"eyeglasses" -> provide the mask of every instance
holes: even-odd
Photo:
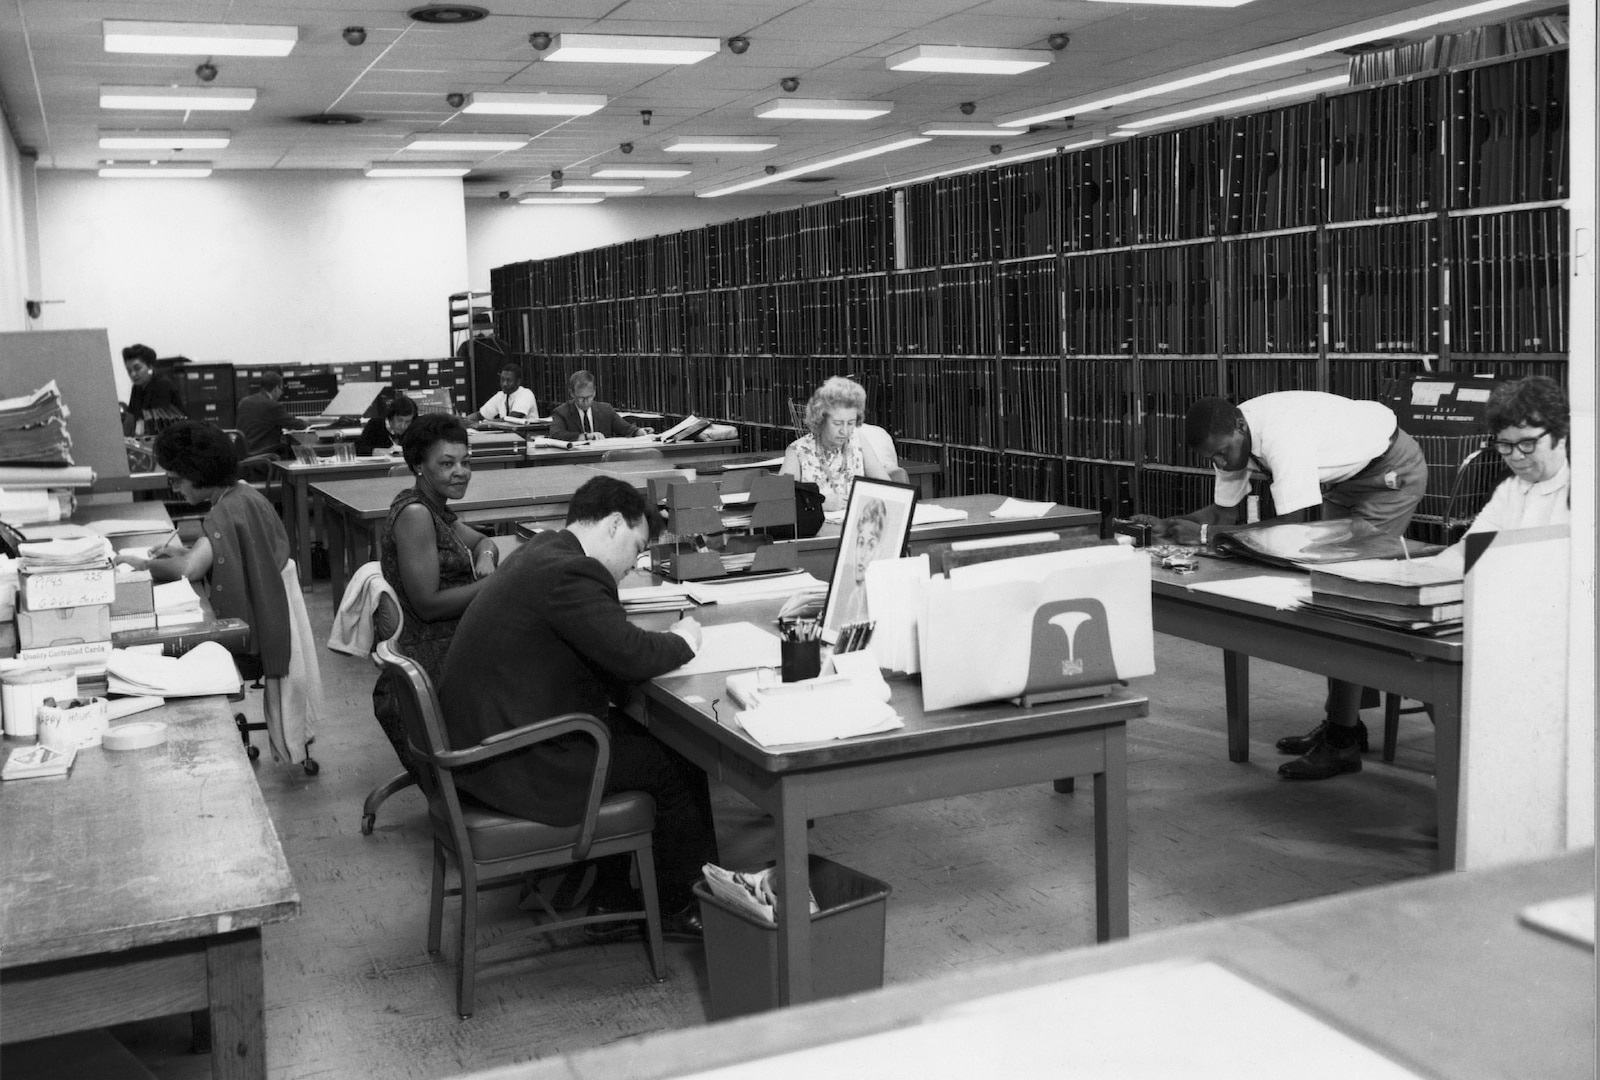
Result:
[[[1542,439],[1548,434],[1547,430],[1532,438],[1513,441],[1493,440],[1489,443],[1500,456],[1509,456],[1515,451],[1525,456],[1533,453]]]

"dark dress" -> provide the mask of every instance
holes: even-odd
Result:
[[[405,620],[397,642],[397,651],[417,662],[437,687],[440,682],[448,645],[457,628],[459,617],[428,621],[418,615],[406,593],[400,570],[394,527],[399,512],[413,504],[421,504],[433,515],[441,590],[466,585],[475,580],[472,554],[452,527],[457,517],[452,511],[433,508],[415,487],[404,489],[394,497],[380,542],[380,563],[384,577],[396,594]],[[406,745],[404,729],[386,673],[380,676],[373,692],[374,712],[406,770],[416,775],[420,772]]]

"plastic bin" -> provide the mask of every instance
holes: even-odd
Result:
[[[809,856],[810,886],[820,910],[811,916],[813,998],[818,999],[880,988],[883,981],[886,901],[891,889],[886,883],[816,855]],[[702,881],[692,887],[700,903],[710,988],[709,1018],[716,1020],[768,1010],[779,1006],[777,928],[717,899]]]

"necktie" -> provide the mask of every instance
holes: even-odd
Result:
[[[589,410],[582,410],[583,433],[588,434],[593,433]]]

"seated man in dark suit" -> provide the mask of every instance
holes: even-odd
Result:
[[[440,700],[451,745],[466,746],[524,724],[574,711],[595,715],[611,729],[611,757],[605,792],[645,791],[655,799],[654,855],[665,933],[676,938],[698,938],[700,923],[690,890],[704,863],[718,860],[705,774],[612,706],[637,684],[687,663],[699,648],[700,626],[691,618],[681,619],[664,632],[647,632],[628,620],[618,600],[617,585],[646,546],[658,520],[641,492],[615,477],[595,477],[572,495],[565,530],[539,533],[489,577],[460,620],[446,657],[440,684]],[[595,745],[579,735],[535,745],[514,757],[457,773],[459,787],[497,811],[555,825],[572,825],[581,820]],[[625,858],[601,860],[590,909],[601,911],[630,907]],[[634,929],[629,923],[589,926],[589,938],[603,940]]]
[[[553,439],[571,441],[593,441],[611,437],[626,437],[654,434],[652,428],[636,426],[618,414],[611,405],[596,400],[596,377],[588,370],[580,370],[569,378],[570,401],[553,409],[549,435]]]
[[[306,420],[293,416],[280,402],[283,392],[280,372],[270,370],[262,374],[257,391],[239,400],[236,409],[236,427],[245,436],[248,455],[269,454],[281,457],[292,456],[292,449],[283,435],[286,429],[303,430],[309,425]]]

